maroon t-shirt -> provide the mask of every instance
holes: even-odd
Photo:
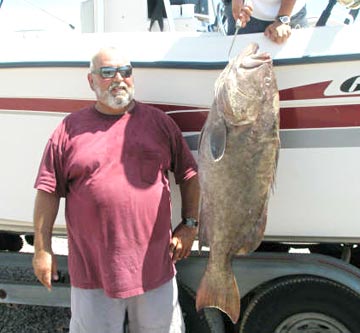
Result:
[[[135,107],[132,111],[121,116],[102,115],[93,107],[81,110],[66,117],[54,132],[46,147],[34,187],[66,198],[66,217],[69,247],[69,269],[72,285],[79,288],[91,289],[103,288],[108,296],[123,298],[137,295],[160,286],[174,276],[175,268],[168,252],[171,233],[171,208],[168,172],[173,172],[177,183],[193,177],[197,170],[196,163],[179,129],[172,119],[160,110],[137,102]]]

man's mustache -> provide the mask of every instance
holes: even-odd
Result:
[[[128,88],[126,84],[122,83],[113,82],[109,87],[109,91],[114,90],[112,89],[120,88],[125,90],[128,91]]]

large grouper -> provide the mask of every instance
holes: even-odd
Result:
[[[200,136],[198,161],[201,196],[199,242],[200,249],[205,245],[210,247],[209,258],[196,295],[196,307],[198,311],[206,307],[216,307],[226,313],[234,323],[238,321],[240,313],[240,294],[232,268],[233,255],[245,255],[255,250],[262,241],[266,224],[269,198],[275,177],[280,146],[279,131],[279,96],[271,56],[267,53],[259,53],[259,46],[253,43],[237,56],[231,59],[216,81],[214,101]]]

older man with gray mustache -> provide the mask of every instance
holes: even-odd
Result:
[[[51,281],[58,278],[56,262],[51,246],[52,229],[61,197],[65,197],[69,252],[68,260],[71,285],[71,316],[70,333],[115,333],[123,332],[125,314],[128,313],[130,332],[183,333],[185,329],[178,298],[174,263],[188,256],[197,231],[199,189],[196,164],[178,126],[163,111],[135,100],[132,67],[129,61],[115,48],[103,48],[92,58],[88,81],[98,100],[94,105],[73,113],[66,117],[53,133],[46,147],[35,184],[37,191],[34,213],[35,237],[35,250],[33,261],[35,275],[46,288],[51,289]],[[171,230],[171,214],[170,185],[168,175],[170,171],[174,173],[175,179],[180,186],[182,201],[182,218],[175,230]]]

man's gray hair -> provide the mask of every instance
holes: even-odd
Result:
[[[130,63],[129,58],[121,51],[117,47],[113,46],[106,46],[108,47],[103,47],[96,52],[93,56],[90,61],[90,72],[92,72],[95,68],[94,69],[97,60],[99,56],[103,53],[107,52],[111,52],[118,55]]]

